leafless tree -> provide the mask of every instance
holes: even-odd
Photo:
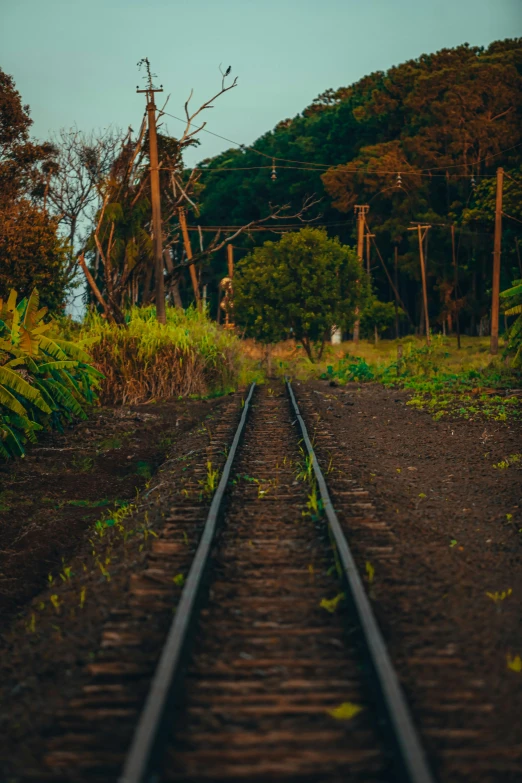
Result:
[[[68,271],[70,276],[76,269],[75,252],[79,232],[90,233],[95,214],[99,211],[103,185],[120,150],[124,136],[121,130],[109,127],[103,131],[86,133],[75,127],[69,129],[61,129],[52,140],[57,152],[52,166],[49,166],[45,192],[45,206],[58,215],[61,224],[65,229],[71,249],[71,258]]]
[[[146,231],[149,239],[152,228],[150,217],[131,235],[122,240],[115,228],[116,214],[131,213],[150,193],[149,167],[146,149],[146,125],[144,121],[137,137],[133,140],[130,132],[120,143],[119,154],[97,180],[98,184],[85,200],[86,207],[95,202],[97,217],[91,233],[91,253],[96,255],[90,270],[85,258],[86,246],[78,256],[78,262],[84,273],[94,296],[107,318],[122,323],[125,304],[146,303],[154,299],[152,282],[153,268],[150,246],[141,232]],[[221,69],[221,86],[214,96],[192,112],[190,108],[192,92],[185,104],[185,127],[178,140],[161,133],[161,123],[158,127],[158,141],[166,288],[173,303],[181,306],[178,286],[181,275],[187,267],[200,267],[204,261],[240,235],[268,223],[291,219],[306,222],[306,214],[318,201],[312,197],[306,200],[301,209],[293,215],[288,214],[289,205],[275,206],[267,205],[267,216],[231,230],[217,230],[205,248],[200,230],[199,250],[193,253],[192,248],[185,243],[182,254],[171,252],[180,241],[181,233],[178,217],[181,209],[187,208],[199,216],[198,185],[202,172],[195,168],[188,172],[183,168],[183,151],[196,143],[195,136],[207,125],[200,115],[212,108],[215,100],[236,86],[237,77],[230,84],[226,83],[230,68],[224,74]],[[166,115],[166,102],[158,114],[158,119]],[[199,300],[198,284],[196,279],[195,296]],[[102,268],[102,274],[98,273],[98,263]]]

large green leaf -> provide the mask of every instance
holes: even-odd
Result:
[[[28,298],[23,319],[23,326],[29,330],[34,326],[36,322],[35,318],[39,308],[39,292],[35,287]]]
[[[65,352],[60,348],[56,342],[43,335],[40,338],[40,348],[47,354],[53,358],[60,361],[65,360],[69,358]]]
[[[15,396],[4,386],[0,385],[0,405],[22,416],[26,415],[27,411]]]
[[[26,381],[16,372],[4,366],[0,368],[0,383],[28,400],[45,413],[51,412],[38,391]]]
[[[7,425],[4,420],[2,424],[2,429],[4,434],[3,438],[4,442],[14,456],[19,456],[23,457],[25,453],[20,436],[16,434],[11,427]]]
[[[70,360],[64,360],[62,361],[46,362],[38,365],[38,370],[41,372],[47,372],[53,370],[57,371],[68,368],[74,368],[78,367],[78,361]]]
[[[501,297],[505,298],[522,294],[522,283],[511,288],[501,292],[500,295]]]
[[[60,339],[55,338],[54,343],[69,357],[76,360],[87,363],[91,361],[90,357],[78,344]]]
[[[73,396],[70,391],[59,382],[55,380],[47,379],[46,382],[46,387],[54,398],[69,412],[83,419],[87,418],[85,413],[78,402]]]

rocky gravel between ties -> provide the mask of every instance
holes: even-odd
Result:
[[[407,407],[408,394],[385,389],[375,384],[337,388],[320,381],[293,386],[323,468],[330,466],[327,478],[333,502],[360,568],[371,574],[370,597],[424,741],[442,783],[519,783],[522,778],[522,675],[516,664],[516,655],[522,655],[522,624],[519,617],[522,592],[522,487],[520,462],[500,470],[492,467],[522,449],[522,427],[520,422],[440,420]],[[345,480],[353,479],[362,490],[355,503]]]

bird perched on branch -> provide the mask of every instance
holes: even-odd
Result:
[[[228,67],[225,73],[225,76],[228,76],[230,74],[231,70],[231,66],[228,66]]]

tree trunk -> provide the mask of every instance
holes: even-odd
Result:
[[[305,350],[309,359],[313,364],[314,360],[312,356],[311,347],[309,341],[306,339],[302,339],[302,343]]]
[[[179,284],[179,280],[177,280],[171,284],[171,290],[175,307],[179,309],[183,309],[183,305],[180,293]]]
[[[324,349],[326,341],[328,336],[329,330],[326,330],[323,336],[321,344],[318,355],[318,359],[320,360],[323,354]]]

